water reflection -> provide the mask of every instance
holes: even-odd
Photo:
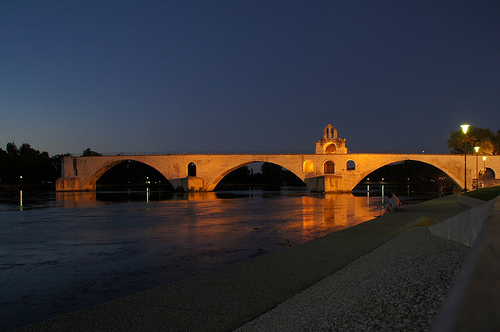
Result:
[[[380,198],[369,199],[348,194],[331,194],[317,195],[309,193],[304,189],[287,189],[282,191],[252,191],[193,193],[180,194],[155,191],[42,193],[0,193],[1,226],[0,241],[0,291],[3,295],[0,300],[0,330],[43,319],[179,280],[204,271],[232,264],[352,226],[375,217],[381,211]]]
[[[88,206],[94,206],[97,201],[97,194],[94,190],[90,192],[56,192],[56,201],[60,203],[62,208],[82,208]]]
[[[146,202],[177,200],[204,201],[220,198],[237,198],[250,197],[250,194],[246,194],[230,192],[208,192],[186,193],[180,193],[156,191],[146,188],[146,190],[140,191],[136,190],[120,191],[103,191],[81,192],[56,192],[56,201],[61,203],[61,207],[68,208],[79,208],[102,203]]]

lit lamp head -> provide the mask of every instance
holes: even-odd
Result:
[[[485,156],[481,157],[483,158],[483,161],[485,161],[487,157]]]
[[[466,124],[464,124],[459,127],[461,127],[464,134],[466,134],[468,130],[470,125]]]
[[[477,154],[480,148],[481,147],[475,146],[474,149],[476,153]]]

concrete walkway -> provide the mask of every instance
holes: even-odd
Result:
[[[255,258],[239,264],[126,297],[19,329],[23,331],[136,331],[140,330],[159,331],[231,331],[260,316],[282,303],[380,247],[405,232],[426,221],[435,224],[469,208],[457,201],[455,195],[407,207],[407,212],[393,213],[342,231],[273,253]]]
[[[281,304],[275,308],[239,328],[237,332],[266,331],[428,331],[433,323],[470,249],[460,243],[435,237],[428,232],[425,227],[414,227],[391,240]]]

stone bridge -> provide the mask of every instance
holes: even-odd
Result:
[[[140,162],[150,166],[157,170],[168,179],[174,188],[181,188],[186,191],[212,191],[222,178],[237,168],[256,162],[270,162],[281,166],[289,170],[306,183],[311,191],[334,192],[349,192],[361,181],[372,172],[379,168],[392,163],[410,160],[423,162],[434,166],[443,171],[462,188],[464,187],[464,155],[398,154],[347,154],[330,155],[310,154],[217,154],[204,155],[200,154],[187,155],[128,155],[81,157],[65,157],[63,161],[62,178],[57,181],[57,191],[88,191],[96,189],[96,181],[107,171],[117,164],[130,160]],[[467,158],[467,188],[472,188],[473,179],[477,177],[475,173],[476,156],[470,154]],[[500,156],[488,156],[488,168],[493,170],[496,176],[500,170]]]
[[[465,184],[464,155],[408,154],[375,154],[371,153],[355,154],[348,153],[345,147],[345,139],[338,139],[336,129],[329,125],[323,132],[323,138],[316,143],[316,154],[183,154],[161,155],[128,155],[77,157],[68,156],[63,158],[62,173],[56,184],[56,191],[91,191],[96,189],[96,181],[107,171],[117,164],[131,160],[148,165],[160,172],[175,188],[187,191],[212,191],[225,176],[237,168],[256,162],[269,162],[282,166],[304,181],[311,191],[328,192],[349,192],[361,181],[375,170],[389,164],[410,160],[423,162],[434,166],[443,171],[463,189]],[[476,171],[476,155],[467,155],[467,188],[472,188],[473,179],[477,178]],[[500,171],[500,156],[487,156],[488,170],[493,171],[495,179]]]

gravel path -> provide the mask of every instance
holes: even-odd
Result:
[[[342,269],[286,301],[265,314],[235,330],[238,331],[331,331],[346,330],[424,331],[429,330],[436,315],[470,249],[459,243],[432,236],[426,228],[416,227],[403,233]]]

